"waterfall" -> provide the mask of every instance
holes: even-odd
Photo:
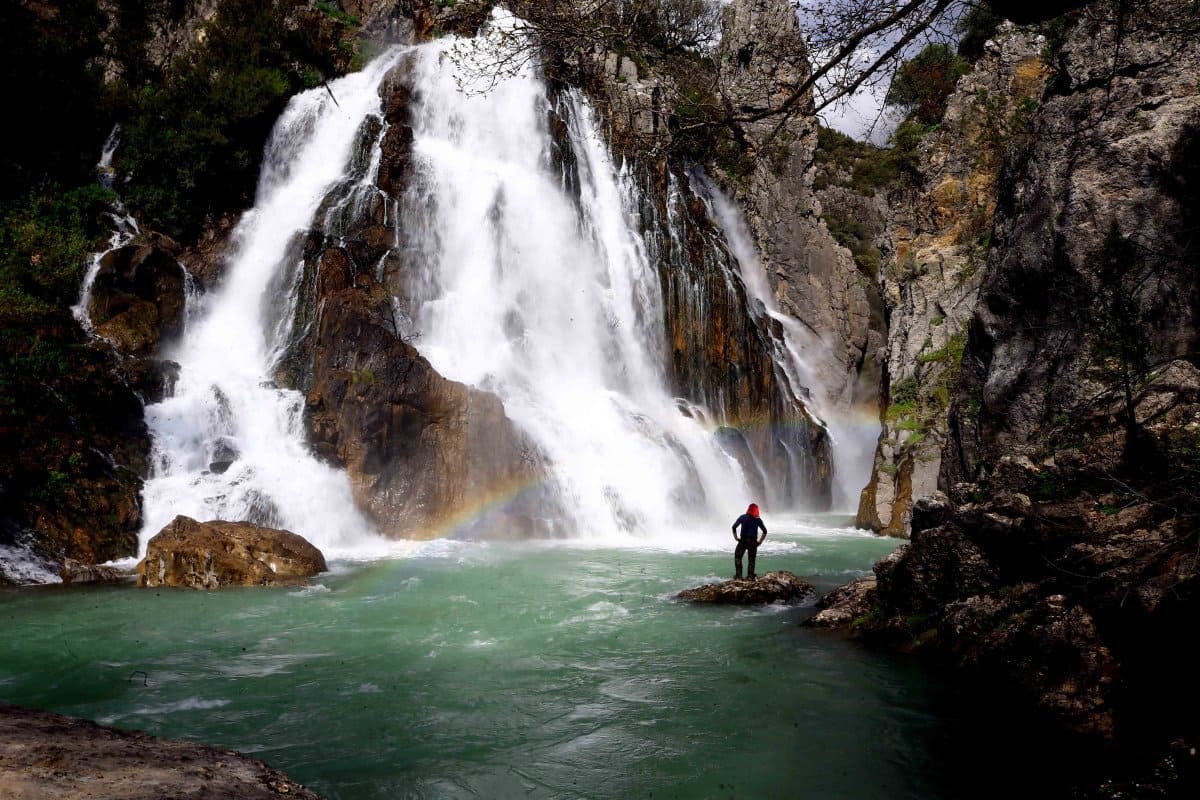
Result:
[[[178,513],[201,519],[248,520],[289,529],[306,537],[330,556],[351,555],[378,549],[380,541],[355,507],[347,475],[313,457],[305,441],[302,393],[276,387],[271,377],[284,344],[286,327],[278,319],[289,314],[293,289],[280,281],[292,268],[294,240],[309,227],[325,195],[345,176],[362,123],[380,110],[379,83],[400,54],[397,49],[371,63],[365,70],[294,97],[276,125],[266,151],[254,208],[245,214],[237,228],[221,286],[210,294],[189,296],[187,331],[176,350],[166,355],[181,365],[174,395],[146,409],[147,424],[153,436],[152,475],[145,485],[142,545]]]
[[[113,201],[107,216],[113,225],[108,245],[105,250],[92,254],[84,278],[78,302],[70,308],[73,315],[86,332],[93,333],[94,329],[89,311],[93,287],[105,257],[111,252],[127,245],[141,232],[135,219],[127,213],[120,201]],[[112,160],[120,141],[121,125],[114,125],[103,145],[100,158],[94,168],[98,183],[106,189],[111,189],[114,182]]]
[[[185,338],[168,356],[181,366],[174,396],[146,409],[154,441],[151,478],[146,482],[143,543],[176,515],[256,521],[296,531],[333,556],[376,552],[382,543],[355,504],[349,475],[313,457],[304,434],[304,395],[274,383],[281,374],[302,385],[307,367],[302,346],[324,301],[314,293],[312,248],[343,247],[354,218],[369,217],[393,230],[392,252],[405,257],[354,265],[392,292],[397,334],[412,342],[440,375],[496,394],[513,424],[536,449],[564,529],[584,537],[667,538],[705,527],[714,536],[750,501],[793,502],[808,486],[815,467],[807,439],[811,421],[799,406],[806,380],[799,357],[747,315],[745,295],[721,244],[695,285],[681,289],[700,335],[708,338],[702,288],[706,281],[725,287],[723,297],[744,298],[733,313],[754,332],[752,342],[730,328],[744,373],[727,372],[713,393],[696,383],[680,398],[670,358],[664,282],[673,269],[658,251],[685,253],[671,219],[667,244],[646,233],[662,220],[643,218],[651,204],[628,168],[613,161],[592,108],[575,89],[553,94],[528,65],[494,72],[497,42],[512,42],[514,18],[498,10],[476,39],[453,37],[389,52],[360,72],[293,98],[268,143],[255,206],[240,220],[219,288],[189,297]],[[399,73],[411,92],[411,161],[399,196],[377,188],[388,123],[380,97]],[[765,427],[747,437],[732,428],[730,409],[752,410],[739,382],[768,373],[753,386],[759,415],[800,408],[786,437]],[[679,188],[673,182],[666,217],[679,215]],[[482,73],[493,76],[485,91],[473,91],[470,83]],[[795,324],[772,309],[770,323]]]
[[[510,417],[546,454],[553,486],[579,534],[598,536],[635,532],[644,536],[728,516],[751,500],[741,468],[696,415],[689,413],[668,389],[664,363],[665,340],[661,288],[642,239],[636,192],[628,173],[614,165],[590,107],[574,89],[563,92],[552,109],[545,86],[527,66],[505,76],[483,93],[458,90],[489,63],[488,37],[471,40],[448,39],[422,47],[414,66],[414,178],[405,206],[421,217],[410,221],[409,237],[425,255],[412,279],[420,350],[442,375],[497,393]],[[558,159],[549,121],[552,113],[564,122],[568,157]],[[496,13],[492,30],[510,25],[512,19]]]

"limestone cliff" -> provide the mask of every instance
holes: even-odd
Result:
[[[871,297],[875,289],[856,267],[851,254],[834,239],[821,218],[821,209],[813,190],[813,166],[816,137],[815,118],[802,112],[782,121],[776,116],[737,125],[736,137],[741,150],[738,164],[729,172],[717,171],[734,193],[744,211],[778,308],[801,322],[804,332],[797,337],[821,406],[841,411],[860,405],[874,407],[878,393],[878,356],[884,331],[872,324]],[[809,74],[808,54],[792,4],[778,0],[737,0],[727,6],[717,59],[721,100],[736,113],[748,116],[777,107]]]
[[[858,273],[850,255],[826,230],[811,188],[815,130],[810,119],[798,114],[776,131],[777,117],[746,125],[729,123],[729,114],[770,108],[808,75],[808,55],[790,5],[776,0],[737,1],[726,8],[721,24],[721,45],[708,58],[671,56],[651,63],[611,51],[598,59],[588,92],[613,125],[613,146],[641,171],[649,191],[642,211],[648,243],[658,263],[667,307],[669,341],[675,385],[682,396],[721,412],[730,435],[745,440],[757,463],[747,473],[763,475],[768,497],[778,505],[826,506],[830,503],[833,465],[828,431],[810,410],[841,412],[854,403],[872,404],[878,392],[876,354],[883,340],[879,324],[871,327],[871,284]],[[752,263],[742,264],[731,251],[729,220],[717,220],[706,184],[712,179],[731,197],[748,230]],[[801,356],[798,374],[787,375],[779,370],[791,345]],[[775,308],[795,321],[789,329],[771,315]],[[747,284],[760,278],[745,271],[765,273],[764,288]],[[803,464],[796,465],[787,452],[804,454]]]
[[[878,275],[888,319],[885,408],[870,481],[862,493],[857,524],[893,536],[908,536],[913,501],[936,492],[942,450],[946,435],[950,394],[957,382],[968,322],[974,310],[988,252],[1001,164],[1007,151],[1027,145],[1029,120],[1041,97],[1048,70],[1040,58],[1046,39],[1034,31],[1003,26],[950,97],[940,127],[922,138],[910,171],[888,193],[881,247],[889,255]]]
[[[1063,19],[1049,48],[1052,73],[1023,144],[1007,149],[1000,171],[990,250],[963,346],[961,378],[953,389],[938,484],[950,497],[914,502],[911,545],[876,566],[877,586],[866,591],[870,610],[854,618],[860,636],[936,655],[1032,708],[1054,726],[1110,748],[1105,770],[1120,777],[1084,796],[1113,797],[1139,784],[1147,796],[1190,796],[1196,785],[1197,706],[1193,689],[1195,658],[1179,654],[1178,634],[1196,625],[1196,432],[1200,429],[1195,232],[1199,194],[1200,52],[1192,3],[1161,0],[1143,4],[1089,2]]]

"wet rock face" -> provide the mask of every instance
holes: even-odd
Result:
[[[151,244],[127,246],[111,252],[104,257],[94,283],[88,311],[97,332],[125,354],[144,355],[154,351],[160,340],[177,336],[183,329],[185,298],[185,273],[171,250]]]
[[[804,622],[806,626],[820,628],[848,628],[857,620],[864,617],[871,611],[877,579],[872,575],[859,578],[822,596],[817,603],[818,612]]]
[[[347,469],[357,502],[384,534],[399,538],[426,538],[453,532],[452,514],[500,495],[512,495],[536,481],[541,461],[533,447],[518,437],[496,396],[441,377],[417,351],[394,333],[389,303],[373,301],[369,289],[353,287],[326,294],[312,345],[313,359],[306,415],[314,448]],[[478,533],[506,537],[537,533],[532,501],[519,501],[499,511]]]
[[[592,103],[607,120],[613,149],[637,172],[637,183],[643,190],[640,212],[648,254],[658,269],[664,305],[669,374],[676,394],[717,414],[723,446],[742,466],[749,483],[775,506],[829,507],[833,466],[829,435],[813,414],[815,375],[787,376],[777,363],[788,360],[782,324],[771,318],[743,281],[739,265],[705,203],[712,178],[752,221],[765,215],[780,227],[797,222],[793,193],[800,186],[807,195],[810,178],[796,160],[777,175],[778,162],[762,157],[740,132],[725,150],[738,154],[739,164],[706,163],[706,178],[672,149],[688,136],[679,129],[676,112],[696,79],[680,71],[697,69],[696,62],[637,62],[626,54],[610,52],[597,55],[585,84]],[[743,39],[757,37],[758,44],[745,50],[754,75],[721,67],[720,80],[751,102],[758,102],[763,79],[791,81],[808,74],[804,48],[784,2],[765,2],[725,20],[726,38],[732,25]],[[753,230],[750,244],[761,256],[768,241],[777,251],[789,246],[772,239],[778,231]],[[568,186],[572,185],[573,158],[568,144],[555,155]],[[749,183],[756,187],[758,204],[750,207],[742,173],[751,169]],[[820,333],[803,341],[813,348],[805,357],[825,352]],[[771,289],[779,300],[776,275],[770,263],[764,263]],[[753,128],[765,138],[768,122]],[[785,140],[792,142],[797,137],[790,124]],[[791,151],[786,145],[778,150],[785,161]],[[817,320],[800,316],[801,322],[820,325]],[[838,249],[825,232],[823,242]]]
[[[281,796],[309,800],[320,800],[316,794],[259,761],[234,752],[186,741],[162,739],[143,733],[113,729],[89,721],[7,705],[0,705],[0,796],[14,800],[32,800],[52,797],[64,800],[157,800],[168,797],[222,797],[246,800],[276,800]]]
[[[742,281],[740,270],[698,191],[708,191],[682,170],[675,171],[664,162],[648,170],[653,177],[644,183],[661,188],[644,194],[641,212],[650,257],[657,266],[663,295],[670,376],[676,395],[722,415],[716,436],[726,452],[738,460],[755,495],[775,507],[828,507],[831,492],[832,454],[828,432],[808,411],[809,391],[781,369],[777,359],[786,359],[784,333],[778,320],[772,319]]]
[[[313,230],[299,245],[301,297],[297,308],[293,339],[277,379],[306,393],[305,418],[314,450],[347,472],[357,504],[383,534],[397,538],[425,538],[451,534],[508,537],[548,533],[541,520],[554,517],[547,499],[537,488],[543,457],[516,432],[497,396],[439,376],[410,340],[414,334],[407,299],[406,271],[413,254],[388,221],[400,212],[407,186],[413,136],[409,120],[410,89],[403,60],[383,84],[384,120],[369,120],[361,132],[351,179],[329,197],[317,216],[329,230]],[[371,149],[378,140],[382,155],[376,187],[362,187],[357,180],[369,165]],[[459,521],[454,515],[486,505],[493,509],[486,516]]]
[[[745,605],[759,605],[777,602],[798,602],[815,591],[812,586],[788,571],[771,571],[753,580],[731,580],[716,584],[709,584],[681,591],[676,595],[677,599],[698,603]]]
[[[328,569],[321,552],[305,539],[291,532],[259,526],[251,523],[218,521],[200,522],[184,516],[178,516],[149,541],[145,558],[137,566],[138,585],[144,587],[168,586],[201,589],[215,589],[232,586],[257,586],[302,585],[309,578]]]
[[[64,309],[29,324],[17,335],[1,337],[0,354],[17,364],[37,358],[50,363],[33,379],[18,373],[5,383],[0,411],[0,521],[0,544],[32,549],[41,558],[60,565],[65,558],[91,563],[135,555],[141,516],[140,492],[150,445],[139,399],[122,377],[120,363],[106,344],[90,340]]]
[[[870,294],[875,291],[869,279],[859,272],[849,251],[839,245],[820,219],[820,207],[812,188],[816,128],[813,118],[802,112],[813,107],[810,97],[798,105],[798,113],[777,130],[778,116],[742,124],[740,134],[746,164],[718,166],[714,172],[742,207],[776,302],[783,311],[799,320],[810,333],[803,356],[814,366],[816,381],[826,396],[819,399],[841,407],[874,403],[878,393],[878,351],[882,344],[882,329],[872,322]],[[792,4],[783,0],[737,0],[726,7],[719,52],[718,92],[729,106],[745,113],[777,107],[809,74],[808,56]]]

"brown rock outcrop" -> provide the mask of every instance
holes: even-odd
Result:
[[[267,586],[304,584],[307,578],[327,570],[325,559],[318,549],[297,534],[244,522],[211,521],[202,523],[184,516],[178,516],[148,542],[146,557],[137,565],[138,585],[144,587],[173,586],[200,589],[215,589],[232,586]]]
[[[277,380],[307,393],[305,416],[314,450],[347,471],[357,503],[382,533],[399,539],[469,532],[456,526],[456,513],[488,506],[491,513],[465,520],[474,535],[510,537],[550,532],[545,527],[552,506],[537,487],[543,458],[515,429],[496,395],[441,377],[413,345],[408,303],[407,260],[413,257],[387,220],[399,214],[409,172],[412,140],[407,62],[403,60],[383,82],[384,119],[367,119],[352,164],[352,178],[330,194],[317,217],[329,230],[312,231],[301,245],[301,298],[296,311],[293,340]],[[375,187],[356,182],[369,166],[371,149],[378,143],[383,153]],[[325,211],[334,207],[357,211],[329,216]]]
[[[237,798],[241,800],[277,800],[280,796],[319,800],[317,795],[266,764],[238,753],[192,742],[159,738],[144,733],[119,730],[72,717],[0,704],[0,795],[8,800],[40,800],[51,797],[61,800],[160,800],[164,798]]]
[[[98,333],[110,341],[123,353],[141,355],[153,350],[161,339],[175,336],[181,331],[184,318],[184,270],[169,249],[151,244],[133,244],[109,252],[104,257],[94,282],[88,312]]]
[[[377,292],[360,281],[358,285],[326,294],[312,341],[313,360],[306,414],[314,447],[346,468],[357,501],[381,532],[394,537],[438,536],[453,519],[452,515],[495,499],[517,498],[486,521],[487,530],[476,532],[505,537],[537,532],[531,502],[518,496],[521,489],[536,483],[541,461],[534,448],[516,433],[497,396],[442,378],[414,348],[396,335],[386,299],[380,304]],[[328,270],[333,259],[322,260]]]
[[[741,605],[758,605],[777,602],[797,602],[814,592],[813,587],[789,571],[771,571],[753,580],[736,579],[714,584],[706,584],[697,588],[683,590],[676,595],[677,599],[698,603]]]
[[[1141,432],[1156,448],[1155,461],[1132,474],[1124,452],[1125,427],[1118,424],[1123,402],[1078,418],[1075,444],[1038,463],[1022,456],[1002,458],[981,482],[956,492],[978,500],[956,506],[945,499],[918,504],[910,544],[876,565],[876,589],[848,588],[840,593],[865,600],[853,612],[830,621],[864,639],[905,650],[921,649],[1024,703],[1054,725],[1090,742],[1149,757],[1177,737],[1196,737],[1199,705],[1192,687],[1198,659],[1180,649],[1177,637],[1197,624],[1195,600],[1200,581],[1193,514],[1200,501],[1194,482],[1200,438],[1200,368],[1179,360],[1166,366],[1130,399],[1144,425]],[[1165,782],[1177,789],[1186,776],[1176,775]]]

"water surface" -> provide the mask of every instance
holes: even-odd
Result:
[[[562,543],[492,544],[440,541],[401,559],[339,565],[304,589],[200,591],[120,587],[30,590],[0,594],[6,649],[0,656],[0,696],[11,702],[95,719],[108,724],[218,744],[251,753],[331,798],[468,797],[708,798],[741,797],[883,798],[948,797],[945,772],[928,745],[947,730],[933,710],[945,693],[913,662],[869,652],[836,636],[798,627],[812,607],[781,606],[753,609],[692,607],[669,599],[678,589],[730,575],[733,561],[718,537],[664,547]],[[834,527],[827,520],[778,523],[760,557],[759,572],[788,568],[825,590],[869,569],[896,542]]]

